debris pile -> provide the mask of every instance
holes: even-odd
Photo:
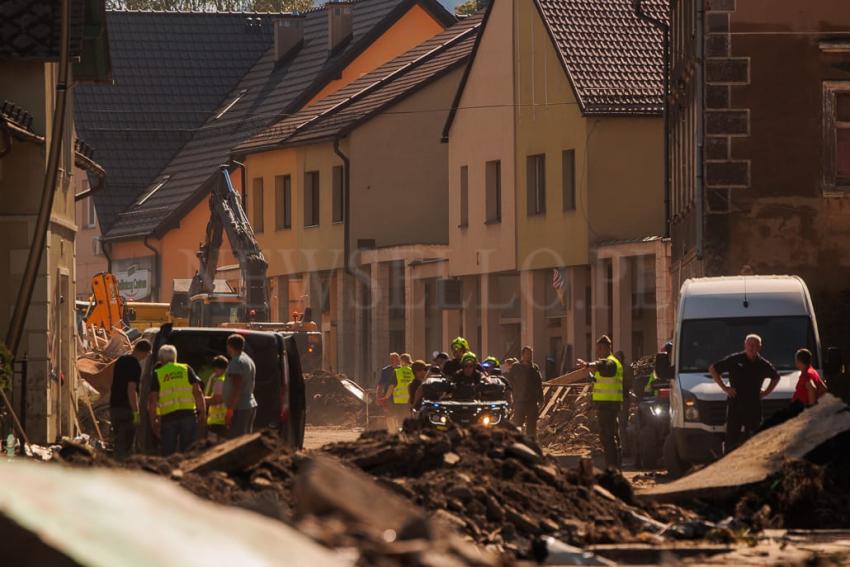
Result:
[[[650,518],[647,511],[636,507],[627,481],[615,473],[597,474],[586,460],[578,470],[563,470],[533,442],[512,429],[475,427],[471,429],[452,428],[445,432],[421,429],[417,422],[408,419],[403,433],[396,435],[376,431],[364,433],[358,441],[325,446],[322,450],[376,477],[391,489],[459,529],[480,544],[493,547],[519,557],[531,557],[533,543],[544,535],[553,536],[573,545],[654,539],[664,528],[664,524]],[[677,518],[664,517],[666,522]]]
[[[591,405],[591,385],[584,384],[562,388],[553,388],[552,396],[557,396],[550,407],[546,404],[548,411],[538,425],[538,438],[540,444],[549,454],[590,456],[594,452],[601,452],[601,447]]]
[[[319,370],[305,374],[305,382],[307,405],[307,423],[311,425],[326,425],[349,426],[362,425],[365,421],[365,404],[357,398],[343,386],[341,381],[347,378],[343,375],[335,375],[325,371]]]

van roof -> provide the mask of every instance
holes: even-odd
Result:
[[[726,276],[689,279],[683,285],[681,291],[681,315],[683,319],[694,319],[728,317],[788,316],[811,316],[812,310],[807,287],[802,279],[796,276]]]

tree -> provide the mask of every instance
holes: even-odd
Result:
[[[107,0],[108,8],[114,10],[123,10],[192,11],[225,12],[301,12],[313,7],[313,0]]]
[[[471,15],[486,7],[490,0],[466,0],[462,3],[457,5],[454,12],[459,16],[466,16]]]

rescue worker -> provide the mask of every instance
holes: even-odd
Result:
[[[208,431],[216,436],[216,438],[224,438],[226,434],[226,417],[227,409],[225,404],[223,395],[225,379],[225,372],[228,366],[229,362],[227,358],[219,355],[214,358],[212,362],[212,372],[206,386],[205,395],[205,402],[207,406],[207,425]]]
[[[579,359],[577,361],[578,366],[593,371],[593,383],[592,396],[593,406],[596,411],[600,434],[600,439],[605,455],[606,467],[620,469],[622,460],[620,436],[618,423],[620,410],[624,400],[623,391],[623,382],[624,372],[622,364],[612,353],[612,340],[604,334],[596,341],[596,351],[597,361],[589,362]]]
[[[414,372],[411,367],[410,354],[404,354],[400,356],[401,364],[395,371],[395,381],[388,387],[386,396],[391,403],[388,404],[389,409],[387,417],[388,430],[391,432],[396,432],[401,429],[405,418],[410,415],[410,386],[414,379]]]
[[[644,394],[650,396],[654,394],[654,384],[659,378],[659,369],[654,369],[650,374],[646,385],[644,388]],[[672,341],[666,341],[662,348],[662,352],[664,352],[670,357],[672,353]]]
[[[523,429],[526,435],[532,438],[536,438],[536,433],[539,410],[544,398],[543,394],[542,377],[539,367],[533,361],[533,349],[527,345],[520,350],[520,360],[513,364],[507,378],[511,388],[514,408],[513,422],[518,428]]]
[[[501,369],[501,363],[496,357],[492,356],[487,356],[481,364],[482,368],[486,371],[488,375],[495,376],[499,376],[502,374]]]
[[[114,454],[116,459],[124,459],[132,453],[135,438],[136,428],[140,422],[138,390],[142,372],[142,365],[152,351],[152,344],[147,339],[141,339],[135,345],[131,354],[124,355],[118,358],[114,366],[112,385],[110,395],[110,414],[112,426]]]
[[[462,367],[462,358],[466,353],[470,351],[470,346],[468,342],[465,338],[459,336],[452,341],[451,348],[453,358],[446,362],[443,367],[443,371],[446,376],[451,377],[455,375]]]
[[[161,454],[166,457],[177,451],[184,452],[195,441],[198,430],[204,432],[206,421],[206,412],[201,380],[189,365],[177,363],[177,349],[171,345],[163,345],[158,352],[158,358],[161,365],[155,369],[148,401],[148,405],[154,432],[161,439]]]
[[[470,386],[474,386],[480,383],[483,377],[476,354],[472,352],[465,352],[461,359],[461,368],[452,375],[451,378],[455,384],[464,388]]]

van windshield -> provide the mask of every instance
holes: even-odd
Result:
[[[800,348],[808,348],[815,356],[814,365],[818,367],[817,352],[813,329],[809,318],[804,316],[789,316],[785,317],[762,317],[689,320],[683,321],[679,349],[679,372],[707,372],[710,365],[726,356],[743,350],[744,340],[747,335],[753,333],[761,336],[764,344],[761,354],[779,370],[791,370],[795,368],[794,361],[795,352]]]

